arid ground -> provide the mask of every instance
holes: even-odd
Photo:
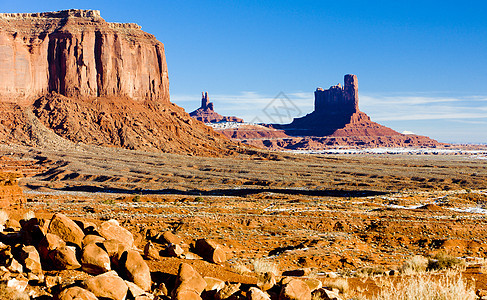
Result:
[[[0,151],[2,170],[24,173],[25,177],[20,180],[27,201],[20,209],[10,212],[20,218],[25,211],[32,210],[39,217],[50,218],[53,213],[61,212],[74,219],[88,219],[95,223],[114,218],[136,235],[136,244],[142,248],[147,239],[159,232],[170,230],[182,238],[187,248],[198,238],[211,238],[223,245],[231,258],[221,266],[198,260],[187,260],[203,275],[249,284],[256,281],[252,271],[259,265],[276,267],[283,274],[298,272],[318,278],[325,278],[333,272],[341,276],[397,271],[405,261],[416,255],[431,257],[440,252],[460,258],[467,263],[466,275],[476,278],[477,288],[487,289],[487,278],[479,271],[487,252],[487,160],[472,156],[436,155],[301,155],[283,153],[226,158],[206,158],[77,145],[67,151],[60,149],[36,149],[17,146],[1,146]],[[162,258],[157,261],[150,261],[151,271],[166,277],[176,273],[181,258]],[[371,292],[376,288],[372,281],[349,278],[351,288],[365,286]]]

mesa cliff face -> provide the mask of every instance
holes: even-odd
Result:
[[[101,18],[99,11],[81,10],[70,10],[61,12],[22,14],[0,14],[0,101],[14,102],[26,105],[43,95],[53,92],[69,97],[103,97],[124,96],[136,100],[156,100],[169,103],[169,85],[167,67],[164,50],[164,45],[153,36],[142,31],[139,25],[110,23]]]
[[[183,109],[170,102],[168,74],[163,44],[150,34],[143,32],[137,24],[107,23],[100,15],[99,11],[89,10],[69,10],[56,12],[24,14],[0,14],[0,112],[0,142],[21,144],[29,146],[67,149],[78,143],[85,144],[195,155],[220,156],[245,151],[218,133],[191,118]]]

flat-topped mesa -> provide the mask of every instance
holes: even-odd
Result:
[[[55,12],[20,14],[0,14],[0,101],[17,103],[27,105],[44,95],[53,92],[69,97],[84,98],[107,97],[124,97],[139,101],[150,100],[169,103],[169,82],[164,47],[153,35],[143,32],[138,24],[128,23],[108,23],[102,18],[98,10],[77,10],[73,9]]]
[[[315,96],[315,113],[334,113],[339,114],[348,113],[352,114],[359,111],[358,104],[358,80],[356,75],[348,74],[344,76],[344,85],[342,88],[340,83],[325,90],[318,87],[314,94]]]
[[[60,18],[62,19],[70,17],[91,18],[97,18],[101,17],[99,10],[88,10],[72,9],[64,10],[52,12],[28,13],[0,13],[0,18],[16,18],[20,19],[31,18]]]

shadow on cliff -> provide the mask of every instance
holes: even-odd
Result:
[[[203,190],[195,189],[187,190],[169,189],[151,190],[135,189],[107,188],[97,187],[85,185],[79,186],[71,186],[58,189],[53,189],[58,191],[81,192],[91,192],[112,194],[117,193],[126,194],[149,195],[175,195],[198,196],[244,196],[262,193],[271,193],[291,195],[314,196],[343,197],[361,197],[385,195],[389,192],[366,190],[335,190],[331,189],[323,190],[283,189],[285,188],[253,188],[231,189],[223,189]],[[31,187],[27,185],[28,188],[34,188],[36,187]]]

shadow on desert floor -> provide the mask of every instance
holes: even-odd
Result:
[[[378,196],[387,194],[389,192],[368,190],[338,190],[331,189],[317,190],[295,189],[271,188],[240,188],[218,189],[207,190],[193,189],[186,190],[172,189],[161,189],[157,190],[147,189],[132,189],[96,187],[87,185],[82,185],[80,186],[72,186],[55,189],[57,191],[82,192],[104,193],[111,194],[126,194],[149,195],[153,194],[158,195],[172,195],[195,196],[245,196],[263,193],[269,193],[302,196],[316,196],[339,197],[359,197]]]

